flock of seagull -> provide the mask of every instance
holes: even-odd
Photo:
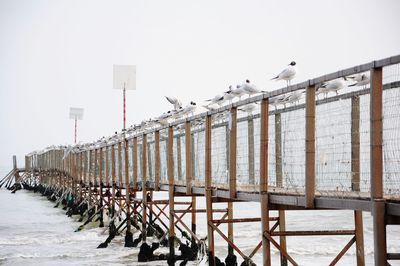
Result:
[[[197,104],[192,101],[184,107],[178,98],[165,96],[166,100],[173,105],[173,109],[166,112],[155,118],[143,121],[139,124],[135,124],[119,133],[117,131],[113,136],[106,138],[104,137],[94,142],[81,145],[77,145],[80,149],[117,142],[123,139],[128,135],[149,130],[158,126],[165,126],[172,122],[189,116],[194,114],[197,108]],[[201,106],[210,111],[217,109],[226,104],[231,104],[236,99],[240,101],[244,95],[251,97],[252,95],[266,93],[266,91],[260,90],[248,80],[236,86],[229,85],[228,90],[209,99]],[[326,99],[329,93],[334,93],[338,94],[338,91],[348,87],[357,86],[366,86],[370,83],[370,79],[369,75],[365,73],[361,73],[353,76],[343,77],[323,83],[317,87],[316,92],[317,97],[322,93]],[[289,104],[297,104],[302,98],[305,90],[297,90],[293,92],[276,96],[269,99],[269,103],[276,108],[281,105],[285,107]],[[288,66],[271,80],[279,81],[280,80],[286,81],[287,86],[291,86],[291,81],[295,77],[297,72],[296,67],[296,62],[292,61]],[[258,105],[254,103],[250,103],[239,107],[238,110],[251,115]],[[201,118],[192,122],[194,126],[204,126],[204,122]],[[216,119],[227,119],[226,113],[217,114]],[[351,84],[348,82],[354,82]]]

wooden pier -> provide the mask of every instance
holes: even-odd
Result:
[[[356,246],[355,265],[365,265],[362,212],[370,212],[373,216],[375,265],[390,265],[391,260],[400,260],[400,243],[397,253],[387,253],[386,225],[400,225],[400,173],[396,167],[400,162],[400,142],[398,138],[400,130],[400,113],[392,110],[400,103],[400,55],[346,69],[304,82],[226,105],[216,110],[187,117],[164,126],[158,125],[119,133],[107,140],[70,147],[53,147],[26,155],[25,169],[15,168],[0,182],[5,183],[14,178],[17,183],[32,187],[40,186],[57,192],[56,199],[72,199],[68,208],[76,209],[86,204],[83,216],[88,215],[87,220],[100,219],[100,225],[109,225],[110,237],[118,231],[126,231],[125,246],[134,246],[132,227],[139,228],[142,242],[154,231],[158,231],[160,242],[167,242],[169,253],[165,258],[173,266],[178,257],[174,243],[181,242],[177,236],[178,231],[192,243],[191,248],[206,245],[210,265],[216,265],[214,235],[219,234],[227,243],[227,259],[239,255],[247,265],[252,265],[252,258],[258,251],[263,253],[263,265],[278,264],[271,261],[271,246],[277,248],[281,255],[280,265],[298,265],[288,250],[286,237],[347,235],[350,239],[329,265],[335,265],[352,246]],[[286,212],[292,210],[301,211],[316,210],[354,210],[354,216],[349,219],[348,229],[314,230],[311,223],[307,231],[286,231]],[[364,87],[353,86],[347,91],[325,97],[317,91],[323,82],[359,74],[368,73],[372,82]],[[234,223],[261,223],[261,239],[248,239],[254,242],[254,250],[247,254],[234,242]],[[236,218],[232,213],[236,203],[245,201],[260,202],[261,217]],[[273,107],[271,100],[280,95],[292,93],[299,90],[306,91],[302,102]],[[196,232],[198,213],[207,213],[207,239],[201,239]],[[259,108],[250,115],[240,112],[241,106],[257,103]],[[206,197],[206,209],[199,209],[196,205],[197,197]],[[168,197],[162,200],[152,199],[160,191],[168,191]],[[191,216],[191,224],[186,224],[182,218],[186,215]],[[219,228],[221,224],[228,224],[226,232]],[[392,71],[398,74],[384,77]],[[191,199],[182,202],[182,196]],[[118,224],[116,216],[123,218]]]

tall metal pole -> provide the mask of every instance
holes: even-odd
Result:
[[[123,95],[123,129],[126,129],[126,91],[125,86],[124,84]]]

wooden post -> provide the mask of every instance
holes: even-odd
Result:
[[[93,169],[94,175],[93,173],[94,177],[94,190],[97,190],[98,183],[97,181],[98,177],[97,173],[96,169],[97,171],[98,161],[98,149],[94,149],[94,171]],[[97,197],[95,194],[95,198]]]
[[[358,95],[351,98],[351,103],[352,107],[351,112],[351,154],[352,158],[351,163],[352,181],[352,191],[360,191],[360,133],[359,129],[360,125],[360,104]]]
[[[91,206],[92,204],[92,194],[91,192],[93,183],[92,182],[92,174],[93,168],[92,170],[93,158],[93,150],[90,150],[89,153],[89,160],[88,171],[89,185],[88,189],[89,189],[88,193],[89,197],[89,204],[87,205]]]
[[[138,150],[137,137],[134,137],[133,141],[133,145],[132,149],[133,149],[132,155],[133,171],[133,186],[135,191],[137,190],[138,174]]]
[[[83,199],[83,196],[84,182],[82,179],[84,174],[83,167],[83,161],[82,163],[83,157],[83,152],[80,152],[79,155],[79,169],[80,179],[79,177],[80,183],[80,201],[84,200]]]
[[[83,166],[83,177],[84,187],[83,185],[84,189],[84,193],[83,193],[85,198],[87,197],[86,195],[86,191],[88,186],[87,179],[87,155],[88,151],[84,150],[86,151],[83,151],[83,161],[84,159]],[[64,163],[64,170],[65,168],[65,161]]]
[[[276,113],[275,116],[275,154],[276,176],[276,186],[280,188],[283,187],[283,180],[282,157],[282,141],[281,118],[281,113]],[[280,237],[280,246],[283,252],[280,252],[280,256],[281,266],[287,266],[287,259],[282,254],[287,252],[286,240],[286,236],[282,235]],[[279,231],[283,233],[286,229],[285,218],[285,210],[279,210]]]
[[[261,212],[262,234],[263,266],[271,266],[270,241],[264,236],[264,232],[269,232],[269,219],[268,178],[268,130],[269,110],[268,99],[263,99],[261,105],[261,114],[260,137],[260,190]]]
[[[305,178],[306,176],[305,185],[305,191],[306,197],[305,208],[314,208],[315,188],[315,86],[314,86],[309,86],[306,90],[306,133],[305,139],[306,153],[306,162]]]
[[[138,173],[138,167],[137,144],[137,137],[134,137],[133,139],[132,152],[133,175],[133,197],[136,198],[137,185]],[[134,213],[133,219],[135,224],[137,224],[137,213],[135,210]]]
[[[188,120],[185,124],[185,160],[186,160],[185,164],[186,170],[185,168],[186,174],[186,187],[187,189],[186,194],[191,196],[192,192],[193,181],[192,168],[192,147],[191,128],[191,124]],[[192,196],[192,202],[196,200]]]
[[[101,209],[103,206],[103,188],[104,184],[103,175],[103,147],[100,147],[99,153],[100,151],[99,166],[99,206]],[[101,210],[100,213],[100,222],[99,227],[104,227],[103,216],[103,210]]]
[[[352,191],[360,191],[360,129],[359,131],[360,123],[360,104],[358,95],[351,98],[351,103],[352,107],[351,112],[351,154],[352,158],[351,162],[352,182]],[[357,266],[364,266],[365,264],[364,248],[363,229],[363,223],[362,210],[355,210],[354,213],[355,228],[356,234],[356,246]]]
[[[230,198],[234,199],[235,197],[236,199],[237,181],[237,171],[236,173],[237,167],[237,109],[238,108],[234,107],[231,110],[231,119],[229,145],[229,188]]]
[[[213,228],[211,224],[213,219],[212,200],[212,140],[212,136],[211,132],[212,128],[212,119],[211,115],[207,115],[206,119],[205,136],[205,176],[206,198],[206,206],[207,220],[208,244],[209,252],[208,250],[209,260],[209,265],[214,266],[215,264],[214,237],[214,233]]]
[[[174,239],[175,235],[174,208],[174,170],[173,143],[174,131],[171,125],[168,129],[168,136],[167,155],[168,153],[167,160],[167,166],[169,186],[169,250],[170,258],[169,265],[175,265],[174,261],[175,253],[174,245],[175,241]]]
[[[155,133],[155,190],[157,191],[159,190],[160,180],[160,132],[157,130]]]
[[[144,202],[142,210],[142,240],[146,242],[147,230],[147,225],[146,227],[147,219],[147,169],[147,162],[146,158],[147,148],[147,136],[145,133],[142,137],[142,186],[143,200]]]
[[[182,163],[181,146],[181,139],[179,135],[176,138],[177,160],[177,169],[178,175],[177,179],[180,180],[182,180]]]
[[[229,223],[228,224],[228,238],[232,243],[234,242],[234,238],[233,223],[231,222]],[[231,220],[233,219],[233,201],[228,201],[227,205],[228,213],[228,219]],[[234,254],[234,250],[232,246],[228,244],[228,253],[229,255],[233,255]]]
[[[385,212],[385,202],[383,198],[383,164],[382,141],[383,122],[382,109],[382,91],[383,87],[382,82],[382,68],[374,68],[371,72],[370,114],[370,133],[370,145],[371,185],[372,213],[373,215],[374,243],[374,247],[375,265],[387,265],[387,260],[386,235]]]
[[[249,184],[255,184],[255,176],[254,149],[254,122],[253,117],[254,116],[250,115],[248,117],[248,136],[247,134],[248,140],[248,159],[249,179]]]
[[[125,190],[126,194],[125,196],[126,206],[127,226],[126,231],[125,246],[130,246],[131,241],[133,240],[132,238],[133,236],[131,232],[131,228],[130,209],[130,194],[129,173],[129,143],[127,139],[125,137],[124,144],[124,157],[125,165],[124,163],[125,169],[124,168],[125,174]]]
[[[152,151],[150,143],[148,141],[146,148],[147,146],[147,162],[148,176],[148,180],[152,181],[149,179],[152,177],[153,177],[152,159],[151,155]]]
[[[116,175],[115,170],[115,145],[114,143],[111,147],[111,157],[112,165],[111,169],[112,175],[112,204],[111,217],[114,217],[115,211],[115,192],[116,186],[115,179]]]

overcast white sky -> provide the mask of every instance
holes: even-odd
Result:
[[[330,72],[390,56],[400,54],[400,1],[319,1],[173,1],[97,1],[67,0],[63,1],[47,0],[0,0],[0,166],[10,166],[13,153],[18,156],[19,164],[23,165],[23,156],[28,152],[54,144],[73,143],[74,122],[68,116],[70,106],[85,108],[84,120],[79,123],[78,138],[82,141],[92,141],[122,128],[122,92],[112,89],[113,64],[137,64],[137,90],[127,92],[127,117],[128,125],[159,114],[171,108],[162,96],[167,95],[180,97],[185,103],[191,100],[200,102],[247,78],[262,89],[271,90],[285,85],[269,80],[293,59],[298,63],[299,73],[293,83],[300,82]]]

